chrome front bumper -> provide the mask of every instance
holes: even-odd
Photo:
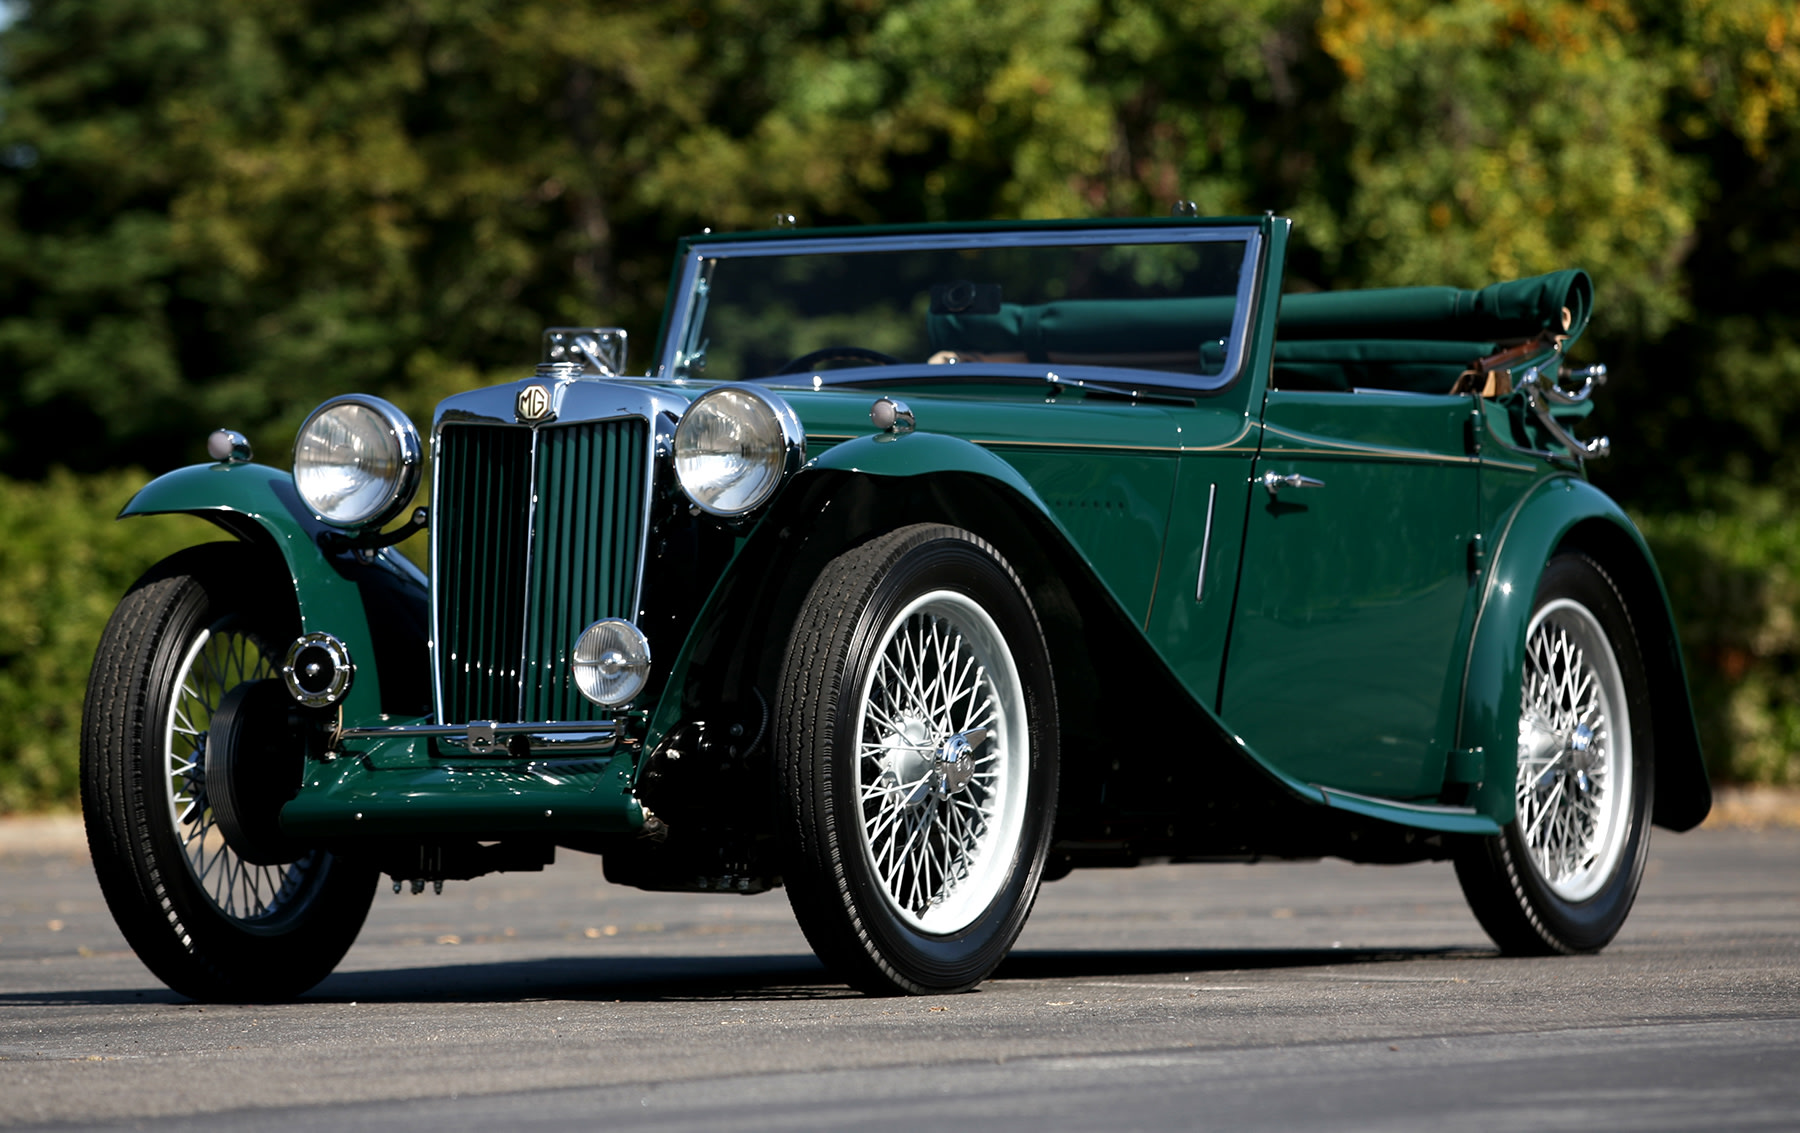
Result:
[[[618,742],[619,724],[611,721],[497,723],[490,721],[474,721],[463,725],[424,724],[344,728],[338,734],[339,740],[418,738],[434,739],[441,755],[480,758],[528,758],[573,755],[611,754]]]

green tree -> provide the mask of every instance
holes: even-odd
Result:
[[[435,0],[379,3],[175,0],[77,0],[31,5],[0,39],[6,70],[0,188],[0,368],[19,377],[5,399],[0,467],[35,476],[54,460],[92,469],[141,460],[156,468],[180,462],[168,438],[196,439],[219,422],[287,426],[323,395],[348,389],[439,388],[476,370],[534,362],[536,332],[544,322],[610,320],[653,327],[670,224],[634,187],[681,134],[704,121],[706,83],[688,10],[663,3],[609,4],[605,8]]]
[[[542,324],[610,322],[632,330],[636,365],[648,359],[676,235],[702,228],[760,228],[779,210],[818,224],[1027,216],[1163,214],[1178,196],[1215,215],[1277,210],[1297,220],[1288,276],[1294,288],[1485,282],[1579,263],[1597,278],[1598,313],[1580,356],[1614,365],[1592,425],[1616,441],[1595,479],[1640,513],[1667,563],[1715,765],[1733,774],[1797,780],[1800,594],[1786,580],[1800,543],[1800,468],[1787,441],[1800,422],[1800,14],[1790,0],[1057,0],[1007,6],[963,0],[516,0],[239,0],[24,0],[0,35],[0,474],[33,481],[64,465],[88,474],[136,464],[156,470],[198,459],[201,436],[220,423],[246,429],[277,463],[300,415],[327,394],[358,388],[390,397],[421,419],[439,396],[532,363]],[[42,497],[96,525],[117,502],[61,478]],[[26,651],[0,652],[0,681],[20,682]]]

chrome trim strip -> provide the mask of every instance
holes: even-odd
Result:
[[[1263,447],[1262,454],[1266,459],[1277,460],[1293,455],[1320,456],[1344,458],[1370,458],[1437,463],[1449,465],[1469,465],[1481,463],[1478,455],[1456,455],[1393,447],[1336,442],[1332,440],[1285,429],[1279,426],[1264,424],[1265,433],[1282,439],[1303,442],[1305,447]]]
[[[1217,446],[1149,446],[1030,440],[1003,440],[974,437],[966,438],[970,443],[985,448],[1038,449],[1072,449],[1086,451],[1146,452],[1175,454],[1196,453],[1231,455],[1256,455],[1259,451],[1257,446],[1238,447],[1237,442],[1250,430],[1246,430],[1230,442]],[[855,439],[861,435],[843,435],[817,433],[808,435],[807,442],[834,444]]]
[[[528,497],[522,582],[527,591],[521,613],[526,625],[520,626],[520,649],[515,687],[514,711],[523,714],[525,701],[525,681],[530,668],[529,659],[532,642],[529,627],[533,596],[530,592],[533,578],[533,568],[537,555],[536,537],[539,521],[539,507],[537,471],[540,447],[541,430],[537,426],[550,421],[558,421],[561,415],[553,413],[550,417],[532,423],[527,474]],[[442,704],[435,706],[441,712]]]
[[[439,617],[438,581],[442,577],[439,558],[441,486],[443,464],[440,433],[440,423],[443,412],[441,403],[435,413],[431,436],[432,482],[430,495],[431,525],[428,531],[428,600],[429,604],[428,635],[428,657],[431,669],[432,705],[434,713],[442,711],[444,703],[441,675],[443,668],[440,652],[442,638]]]
[[[1212,530],[1214,519],[1217,489],[1217,482],[1209,485],[1208,503],[1205,522],[1196,590],[1196,601],[1203,601]]]
[[[1240,423],[1239,431],[1230,440],[1214,445],[1192,445],[1183,443],[1181,447],[1182,452],[1231,453],[1240,453],[1255,454],[1262,450],[1262,440],[1260,436],[1249,447],[1239,447],[1240,443],[1263,427],[1261,422],[1246,416]]]
[[[1186,451],[1198,451],[1177,446],[1106,443],[1058,442],[1029,440],[1003,440],[979,438],[968,438],[972,444],[985,448],[1038,449],[1073,449],[1091,452],[1115,451],[1119,452],[1179,454]]]
[[[878,251],[940,250],[960,248],[1090,246],[1227,242],[1261,238],[1256,227],[1242,223],[1229,226],[1173,226],[1150,228],[1095,228],[941,232],[904,235],[821,237],[713,242],[694,245],[689,255],[712,258]]]

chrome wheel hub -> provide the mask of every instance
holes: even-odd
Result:
[[[1519,734],[1516,792],[1517,825],[1533,867],[1551,890],[1567,901],[1582,901],[1595,895],[1611,876],[1624,851],[1628,825],[1624,815],[1632,794],[1630,726],[1618,662],[1593,612],[1575,601],[1561,598],[1538,611],[1528,631]]]
[[[858,716],[858,780],[864,853],[891,909],[905,922],[924,932],[949,933],[964,929],[983,913],[1003,887],[1022,829],[1028,775],[1026,719],[1022,684],[1011,654],[995,623],[981,606],[959,592],[935,591],[913,601],[889,623],[862,693]]]
[[[988,728],[977,728],[947,738],[936,752],[933,766],[934,784],[940,796],[946,798],[965,788],[973,778],[975,767],[975,750],[987,741]]]

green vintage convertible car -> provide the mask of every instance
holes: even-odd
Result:
[[[1671,614],[1655,566],[1632,522],[1583,475],[1607,444],[1572,434],[1605,370],[1564,364],[1592,309],[1591,282],[1579,269],[1471,290],[1436,287],[1282,295],[1289,220],[1266,217],[905,227],[703,235],[682,241],[655,352],[629,375],[622,331],[552,327],[535,373],[443,401],[428,436],[382,399],[352,394],[323,403],[299,430],[291,473],[256,464],[240,434],[213,433],[210,463],[168,473],[129,501],[124,516],[192,512],[234,537],[171,556],[126,593],[97,650],[83,730],[83,796],[95,867],[117,922],[150,969],[186,996],[230,1000],[294,996],[328,975],[356,937],[382,874],[415,890],[499,870],[540,870],[561,849],[602,854],[609,879],[645,889],[756,893],[783,886],[806,936],[836,976],[871,993],[957,992],[989,976],[1017,938],[1041,883],[1082,867],[1331,855],[1361,862],[1451,860],[1477,918],[1506,953],[1591,952],[1612,940],[1634,902],[1652,824],[1684,830],[1711,804]],[[429,575],[394,546],[429,528]],[[431,505],[407,513],[428,468]]]

